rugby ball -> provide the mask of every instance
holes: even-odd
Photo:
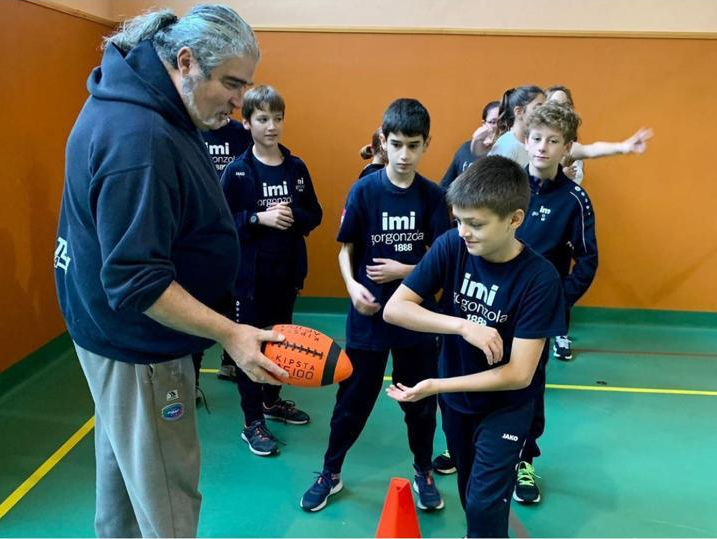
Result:
[[[305,387],[318,387],[338,383],[348,378],[353,372],[352,365],[347,355],[332,338],[316,330],[302,326],[290,324],[278,324],[266,329],[285,335],[285,340],[281,342],[265,342],[262,349],[266,357],[273,361],[287,372],[289,376],[286,384]]]

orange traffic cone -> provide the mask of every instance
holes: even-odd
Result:
[[[420,538],[421,534],[411,490],[411,485],[408,480],[401,478],[392,478],[388,490],[376,533],[376,538]]]

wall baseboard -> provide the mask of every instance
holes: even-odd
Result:
[[[661,326],[685,326],[705,328],[717,328],[717,312],[670,311],[637,309],[625,309],[577,306],[573,309],[571,315],[571,323],[582,324],[656,325]],[[26,357],[0,373],[0,394],[16,386],[38,370],[45,369],[72,350],[72,340],[66,331]],[[346,313],[349,305],[349,298],[333,297],[299,297],[296,302],[295,313],[312,314],[320,313],[342,315]]]
[[[72,341],[68,333],[64,332],[21,360],[15,363],[5,370],[0,372],[0,395],[2,395],[22,382],[38,371],[47,369],[56,361],[57,361],[73,349]]]
[[[576,306],[571,313],[571,323],[585,324],[590,323],[601,324],[652,325],[683,326],[717,328],[717,313],[713,312],[678,311],[639,309],[629,309]]]
[[[673,325],[680,326],[713,327],[717,328],[717,313],[711,312],[675,311],[640,309],[631,309],[576,306],[571,312],[571,322],[580,324],[593,323],[608,323],[642,325]],[[308,296],[297,298],[295,312],[308,313],[319,313],[342,314],[347,311],[349,304],[348,298],[330,297],[313,297]]]

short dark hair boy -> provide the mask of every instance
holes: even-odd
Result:
[[[339,265],[351,302],[347,319],[347,336],[346,351],[354,365],[354,375],[340,384],[331,421],[331,431],[321,474],[301,498],[301,505],[304,510],[312,512],[322,509],[330,496],[343,488],[340,474],[346,455],[361,433],[382,387],[389,351],[393,358],[393,376],[396,381],[411,384],[435,374],[437,349],[435,336],[416,334],[387,324],[380,315],[383,305],[406,276],[421,259],[438,236],[450,227],[444,195],[439,186],[419,175],[415,170],[429,143],[430,117],[424,106],[415,99],[398,99],[389,106],[384,115],[381,142],[388,159],[387,167],[362,177],[352,187],[347,199],[337,239],[342,245],[339,257]],[[409,445],[414,455],[415,489],[418,493],[418,507],[428,511],[440,509],[445,505],[432,477],[431,463],[436,421],[436,398],[415,404],[402,405],[408,430]]]
[[[515,231],[523,222],[528,191],[527,176],[513,160],[498,156],[483,159],[474,164],[451,185],[448,195],[458,227],[441,236],[390,299],[384,310],[384,318],[389,322],[413,330],[444,334],[438,369],[440,378],[428,378],[412,386],[393,384],[387,390],[389,396],[401,402],[413,402],[438,394],[449,451],[457,466],[459,493],[466,513],[468,537],[507,537],[510,500],[516,477],[515,468],[533,416],[533,401],[540,387],[536,372],[545,354],[545,339],[564,328],[563,296],[558,274],[546,260],[515,238]],[[442,289],[440,312],[434,312],[422,306]]]

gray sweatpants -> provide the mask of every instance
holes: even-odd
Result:
[[[129,364],[92,353],[74,344],[95,404],[96,500],[95,530],[98,537],[196,537],[201,498],[198,488],[199,476],[199,446],[196,422],[195,385],[192,357],[188,356],[167,362],[145,365]]]

